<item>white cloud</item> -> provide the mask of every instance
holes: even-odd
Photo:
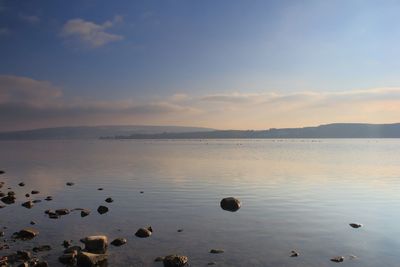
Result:
[[[119,35],[107,32],[106,30],[113,27],[118,23],[122,22],[123,19],[122,16],[115,16],[112,21],[107,21],[102,24],[96,24],[96,23],[79,18],[68,20],[64,25],[61,32],[61,36],[65,38],[73,38],[78,40],[88,46],[93,48],[103,46],[111,42],[120,41],[124,39],[123,35]]]

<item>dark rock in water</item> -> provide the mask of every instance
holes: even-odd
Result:
[[[59,215],[55,212],[51,210],[46,210],[45,212],[49,217],[49,218],[53,219],[57,219],[61,216]]]
[[[17,251],[17,255],[19,259],[24,260],[28,260],[32,258],[32,256],[30,252],[29,251],[21,250],[22,251]]]
[[[163,261],[164,267],[182,267],[186,265],[187,265],[188,261],[188,257],[179,255],[169,255],[165,257]]]
[[[47,262],[45,261],[41,261],[39,262],[38,262],[34,265],[31,266],[38,267],[48,267],[49,266]]]
[[[81,217],[85,217],[89,215],[90,214],[90,210],[85,209],[81,211]]]
[[[50,245],[42,245],[40,246],[35,247],[31,250],[36,253],[38,252],[49,251],[52,249]]]
[[[0,209],[5,208],[7,206],[3,205],[0,205]]]
[[[74,253],[66,253],[59,257],[59,262],[63,264],[74,265],[76,263],[77,259],[77,252],[72,252]]]
[[[82,239],[80,241],[85,244],[85,251],[92,253],[96,253],[101,254],[106,253],[108,245],[108,241],[107,237],[103,235],[98,235],[100,236],[89,236]]]
[[[297,251],[293,250],[291,252],[291,256],[289,257],[298,257],[300,255]]]
[[[77,266],[80,267],[90,267],[97,266],[106,261],[107,259],[107,255],[105,254],[97,254],[86,252],[79,252],[77,256]]]
[[[177,232],[183,232],[183,229],[178,229]]]
[[[241,205],[241,202],[237,199],[233,197],[229,197],[221,200],[220,205],[222,209],[229,211],[234,212],[240,209]]]
[[[0,175],[5,174],[5,171],[1,170],[0,171]]]
[[[25,197],[28,197],[26,198],[30,197],[30,194],[26,193],[28,194],[25,194]]]
[[[70,247],[72,243],[70,242],[72,241],[64,240],[62,244],[64,247],[65,248],[66,248]]]
[[[338,256],[340,257],[335,257],[330,260],[333,262],[338,262],[336,263],[343,262],[344,261],[344,257],[342,256]]]
[[[10,204],[11,204],[15,203],[16,197],[13,195],[8,195],[2,198],[1,199],[2,202],[9,205]]]
[[[36,200],[31,201],[34,203],[40,203],[42,201],[40,199],[36,199]]]
[[[32,190],[31,193],[32,194],[39,194],[40,192],[36,190]]]
[[[110,203],[112,203],[114,200],[110,197],[106,199],[105,198],[105,202]]]
[[[31,225],[35,225],[37,223],[35,221],[31,221],[30,223]]]
[[[61,216],[66,215],[70,213],[70,210],[68,209],[58,209],[54,212],[58,215]]]
[[[69,186],[73,186],[75,184],[72,182],[67,182],[66,185]]]
[[[350,223],[349,225],[353,228],[359,228],[363,226],[362,224],[354,223]]]
[[[114,239],[111,243],[112,245],[117,246],[121,246],[127,243],[127,240],[124,238],[118,238]]]
[[[220,249],[212,249],[211,248],[210,253],[215,254],[219,254],[224,253],[224,250]]]
[[[35,237],[39,234],[39,231],[35,229],[31,228],[27,228],[20,230],[21,231],[15,233],[14,236],[16,238],[25,240],[27,239],[31,239]]]
[[[25,183],[24,182],[20,182],[18,185],[21,187],[25,186]]]
[[[163,261],[165,257],[158,257],[153,261],[158,262],[162,262]]]
[[[74,252],[78,253],[83,249],[79,246],[72,246],[64,250],[64,253],[69,254],[67,253],[72,253]]]
[[[49,201],[53,200],[52,196],[48,196],[44,199],[47,201]]]
[[[145,191],[140,191],[141,194],[145,193],[143,192]]]
[[[149,227],[145,228],[142,228],[138,229],[136,233],[135,232],[135,236],[139,237],[140,238],[146,238],[151,236],[153,231],[153,230],[150,225]]]
[[[96,190],[102,191],[103,189],[104,188],[99,188]]]
[[[109,208],[108,210],[108,207],[104,206],[99,206],[97,210],[99,214],[103,214],[108,212]]]
[[[0,197],[4,197],[6,194],[2,192],[0,192]]]
[[[15,196],[15,192],[14,191],[10,191],[6,193],[8,194],[6,195],[11,196]]]
[[[33,201],[28,201],[21,204],[23,207],[24,207],[29,209],[33,207],[34,205]]]

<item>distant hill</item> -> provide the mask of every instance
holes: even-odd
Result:
[[[224,139],[247,138],[330,138],[400,138],[400,123],[392,124],[374,124],[352,123],[336,123],[332,124],[322,125],[314,127],[294,128],[289,128],[262,130],[249,130],[245,131],[241,130],[219,130],[198,132],[163,133],[149,134],[137,133],[125,136],[115,136],[110,138],[123,139]]]
[[[137,134],[148,134],[171,133],[179,132],[179,133],[213,131],[214,129],[198,127],[165,126],[142,126],[90,126],[68,127],[45,128],[20,131],[0,132],[0,140],[43,140],[66,139],[98,139],[99,137],[112,136],[117,136]]]

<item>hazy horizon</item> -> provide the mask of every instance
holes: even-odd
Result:
[[[395,2],[378,3],[374,1],[339,1],[331,2],[309,1],[302,3],[291,1],[204,1],[195,3],[184,1],[122,1],[104,3],[89,1],[56,3],[46,0],[32,2],[0,0],[0,55],[2,62],[0,69],[0,131],[76,125],[91,125],[130,124],[195,126],[222,129],[255,129],[301,127],[335,122],[390,123],[399,121],[400,103],[400,79],[398,73],[400,48],[396,45],[400,39],[397,15],[400,11],[400,4]]]

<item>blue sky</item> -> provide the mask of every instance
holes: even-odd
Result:
[[[261,128],[295,126],[342,121],[387,122],[397,120],[393,108],[386,110],[381,107],[395,107],[399,98],[400,42],[400,3],[396,1],[180,1],[36,1],[0,0],[0,106],[4,110],[0,118],[7,121],[1,130],[49,126],[85,124],[161,124],[194,125],[224,128]],[[320,99],[332,103],[332,95],[347,95],[348,105],[343,113],[337,110],[343,108],[343,102],[334,102],[329,110],[318,110],[319,116],[315,117],[315,106],[323,105]],[[277,108],[269,103],[271,98],[290,99],[290,103],[280,101],[280,118],[253,116],[254,113],[269,113]],[[258,108],[248,99],[265,100]],[[55,110],[60,113],[58,118],[44,115]],[[281,109],[293,105],[294,98],[299,102],[295,108]],[[304,97],[316,96],[311,105]],[[38,117],[23,115],[38,112]]]

